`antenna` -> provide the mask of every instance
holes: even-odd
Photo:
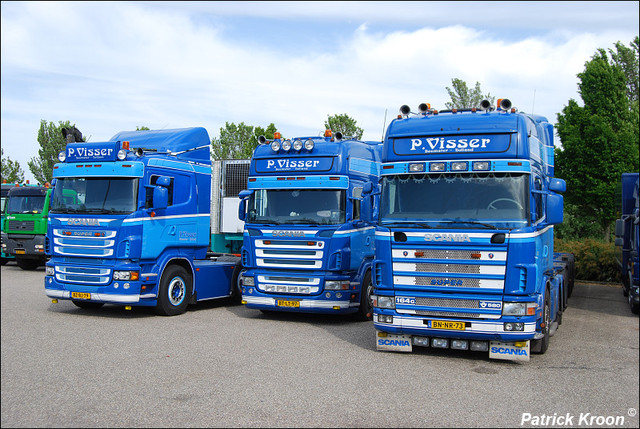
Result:
[[[385,109],[384,122],[383,120],[382,136],[381,141],[384,141],[384,136],[386,124],[387,110],[389,109]]]
[[[535,99],[536,93],[536,89],[534,89],[533,100],[532,108],[531,112],[532,114],[534,113]]]

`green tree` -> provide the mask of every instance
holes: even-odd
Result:
[[[277,129],[272,122],[266,129],[258,126],[245,125],[243,121],[239,124],[225,122],[225,127],[220,128],[220,138],[212,138],[211,147],[212,145],[211,153],[212,159],[250,159],[254,150],[259,144],[258,137],[262,135],[269,139],[273,139]]]
[[[37,139],[40,146],[38,153],[38,157],[33,157],[28,163],[29,169],[35,178],[39,183],[43,183],[51,182],[52,178],[54,164],[58,162],[58,153],[66,148],[66,139],[63,137],[62,128],[68,128],[75,127],[75,124],[71,124],[68,120],[64,122],[59,121],[59,125],[55,125],[53,122],[41,121]]]
[[[493,105],[495,100],[496,99],[489,94],[483,95],[481,90],[480,83],[476,82],[474,89],[469,89],[465,81],[457,78],[452,78],[452,88],[446,86],[446,89],[451,99],[451,102],[446,102],[445,105],[447,109],[469,109],[480,106],[480,102],[486,99]]]
[[[3,149],[0,148],[1,168],[1,172],[2,182],[6,181],[8,183],[20,183],[24,182],[24,172],[21,167],[18,161],[14,161],[7,157],[5,159]]]
[[[637,35],[634,40],[630,43],[631,47],[628,47],[618,41],[615,45],[616,50],[609,49],[609,54],[611,55],[612,63],[620,67],[623,71],[626,77],[627,92],[627,96],[631,104],[637,104],[639,99],[639,38]]]
[[[333,133],[340,132],[343,136],[347,137],[353,137],[354,139],[361,140],[363,133],[363,129],[357,126],[357,121],[346,114],[338,114],[336,115],[328,116],[328,119],[324,122],[325,129],[330,129]]]
[[[136,131],[151,130],[148,127],[144,126],[136,126]]]
[[[639,125],[637,104],[630,103],[627,94],[627,78],[621,66],[609,59],[604,49],[599,49],[590,61],[586,62],[584,71],[578,74],[579,82],[579,92],[584,103],[583,108],[572,98],[558,115],[557,131],[562,144],[562,148],[556,148],[556,175],[567,182],[566,203],[577,208],[583,225],[595,221],[605,242],[609,242],[611,226],[616,217],[616,189],[621,177],[621,173],[639,171]]]

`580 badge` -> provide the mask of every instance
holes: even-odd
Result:
[[[415,305],[416,303],[416,299],[412,297],[396,297],[396,304],[404,304]]]

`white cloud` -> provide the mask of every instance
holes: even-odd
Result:
[[[476,4],[458,3],[347,2],[327,3],[185,3],[73,2],[11,3],[2,3],[2,146],[6,156],[19,161],[29,177],[26,161],[37,154],[36,136],[40,120],[73,122],[93,141],[108,140],[114,133],[144,125],[153,129],[204,126],[213,138],[226,121],[265,126],[272,122],[287,136],[318,134],[328,114],[346,113],[357,119],[367,139],[380,140],[386,112],[387,125],[402,103],[414,107],[424,100],[441,109],[449,99],[445,88],[455,76],[474,86],[476,81],[493,96],[510,98],[519,109],[539,113],[553,120],[570,98],[577,98],[577,75],[598,47],[609,48],[618,40],[628,43],[635,35],[627,29],[629,16],[616,27],[593,25],[594,16],[587,16],[584,26],[588,31],[574,32],[579,15],[574,13],[562,31],[538,31],[528,35],[514,34],[515,22],[543,20],[543,27],[559,19],[540,7],[533,16],[529,4],[520,4],[522,12],[514,15],[511,4],[480,15]],[[283,20],[336,17],[354,23],[338,34],[321,36],[335,42],[322,50],[288,52],[286,46],[270,45],[261,32],[213,17],[212,12],[229,17],[253,15],[266,19],[278,18],[273,31],[283,28]],[[304,43],[319,35],[310,32],[293,33]],[[486,26],[466,26],[474,10],[476,21],[485,21]],[[601,3],[586,2],[581,7],[601,10]],[[389,17],[386,30],[379,27],[383,16]],[[618,18],[620,6],[606,12]],[[503,29],[495,25],[498,20],[507,20]],[[609,15],[601,13],[599,18],[608,23]]]

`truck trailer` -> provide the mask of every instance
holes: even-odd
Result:
[[[374,305],[377,350],[411,352],[414,346],[489,352],[489,358],[528,361],[532,352],[544,353],[562,318],[570,291],[573,259],[570,255],[553,252],[553,225],[562,223],[564,181],[553,177],[553,126],[544,117],[520,113],[504,98],[495,108],[486,100],[476,109],[439,111],[422,102],[415,114],[408,106],[402,106],[398,117],[389,124],[384,140],[380,183],[371,192],[380,194],[375,260],[373,264]]]

